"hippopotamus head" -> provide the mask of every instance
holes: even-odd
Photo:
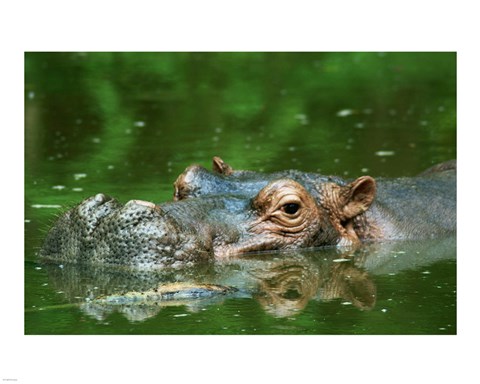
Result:
[[[352,222],[368,209],[375,196],[375,182],[370,176],[363,176],[350,183],[340,182],[334,178],[289,171],[266,175],[253,172],[234,171],[226,164],[216,159],[213,173],[196,166],[190,167],[176,180],[175,201],[158,205],[138,200],[133,200],[124,205],[107,196],[100,194],[88,199],[63,215],[49,233],[41,253],[46,257],[68,261],[91,261],[100,263],[145,266],[161,266],[214,258],[219,259],[230,256],[259,251],[302,248],[327,245],[350,244],[358,241]]]

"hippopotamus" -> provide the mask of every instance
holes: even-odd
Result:
[[[256,252],[329,246],[354,247],[363,243],[396,240],[436,238],[456,234],[456,162],[452,161],[435,166],[415,177],[387,179],[364,175],[352,180],[291,170],[274,173],[235,170],[216,156],[212,172],[196,165],[188,167],[176,180],[173,201],[157,204],[141,200],[131,200],[124,204],[111,197],[101,193],[89,198],[60,216],[49,232],[40,253],[43,258],[75,263],[84,262],[106,265],[118,265],[150,268],[183,265],[204,260],[217,260]]]

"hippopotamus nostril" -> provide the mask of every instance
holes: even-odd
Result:
[[[113,199],[111,197],[106,195],[102,193],[97,193],[99,194],[95,195],[94,200],[99,205],[101,205]]]

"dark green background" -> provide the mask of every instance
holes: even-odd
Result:
[[[413,269],[393,276],[382,275],[375,282],[387,292],[397,292],[423,308],[418,314],[421,324],[416,327],[400,321],[412,308],[398,305],[392,314],[395,322],[379,326],[381,304],[367,313],[343,306],[337,301],[325,303],[312,302],[293,320],[275,318],[265,313],[253,299],[231,300],[202,312],[201,318],[173,317],[179,307],[168,308],[149,321],[131,324],[119,314],[112,314],[106,323],[87,317],[76,307],[63,306],[69,302],[50,286],[45,270],[37,264],[36,253],[49,226],[61,210],[101,191],[125,201],[135,198],[160,202],[172,198],[172,182],[187,166],[195,162],[209,167],[213,155],[220,155],[236,169],[274,171],[289,168],[355,177],[364,174],[393,177],[414,175],[432,164],[456,157],[456,53],[80,53],[25,53],[25,332],[30,333],[273,333],[455,333],[455,262],[445,262],[432,265],[443,285],[451,288],[446,296],[438,288],[438,280],[428,287],[418,281],[421,271]],[[404,291],[416,281],[418,285],[414,290],[426,294],[410,297]],[[33,208],[38,205],[58,205],[62,208]],[[231,314],[240,310],[243,323]],[[440,330],[445,322],[451,325],[447,330]],[[416,303],[414,297],[432,304]],[[436,313],[444,305],[450,310]]]

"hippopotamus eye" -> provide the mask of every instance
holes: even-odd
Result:
[[[284,205],[283,206],[282,208],[284,212],[291,215],[296,214],[300,207],[300,205],[296,203],[289,203]]]

